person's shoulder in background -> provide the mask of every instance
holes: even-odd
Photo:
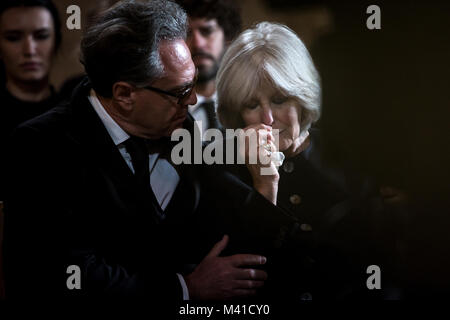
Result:
[[[86,74],[80,74],[71,77],[65,81],[62,85],[60,90],[59,91],[59,96],[61,101],[66,101],[71,99],[74,89],[87,77]]]

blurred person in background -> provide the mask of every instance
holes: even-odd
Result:
[[[35,117],[54,107],[59,99],[49,81],[49,75],[53,60],[61,42],[60,20],[57,9],[51,0],[5,0],[0,3],[0,141],[0,249],[2,245],[3,222],[2,203],[4,199],[4,170],[6,170],[4,163],[6,157],[5,148],[9,135],[20,123]],[[1,278],[2,267],[1,248],[0,251],[0,298],[4,292]]]
[[[58,99],[54,89],[49,81],[49,74],[55,54],[61,42],[60,20],[54,4],[49,0],[32,0],[10,1],[2,1],[0,8],[0,57],[4,80],[1,89],[0,96],[2,101],[0,109],[0,126],[2,143],[7,135],[20,123],[39,115],[53,107],[57,103]]]
[[[202,128],[203,132],[209,128],[221,128],[216,115],[216,87],[215,80],[224,52],[233,39],[238,35],[242,28],[241,13],[236,1],[232,0],[176,0],[186,11],[189,17],[189,30],[187,42],[189,48],[195,65],[199,71],[197,84],[195,89],[197,94],[197,104],[190,106],[189,111],[197,121],[202,121]]]

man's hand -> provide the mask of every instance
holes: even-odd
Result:
[[[267,278],[267,273],[261,270],[246,267],[251,266],[262,265],[266,263],[266,258],[258,255],[245,254],[241,254],[225,257],[219,257],[219,254],[224,250],[228,242],[229,238],[226,234],[222,240],[217,243],[191,274],[185,277],[185,280],[189,291],[189,295],[192,300],[226,300],[237,297],[248,297],[256,294],[258,288],[261,288]]]

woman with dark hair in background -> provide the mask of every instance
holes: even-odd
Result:
[[[49,81],[49,74],[54,55],[61,41],[60,21],[57,10],[51,0],[7,0],[0,3],[0,70],[1,74],[0,93],[0,150],[0,169],[3,170],[3,162],[4,156],[3,151],[7,138],[17,125],[41,114],[55,106],[58,100],[54,90]],[[3,200],[3,190],[0,176],[0,201]]]
[[[18,124],[41,114],[55,105],[57,101],[54,89],[49,82],[49,75],[54,55],[61,42],[60,20],[54,4],[49,0],[27,0],[15,1],[2,1],[0,8],[0,56],[4,81],[0,90],[1,105],[0,110],[0,119],[1,137],[2,143],[5,138]]]
[[[41,114],[55,106],[58,101],[55,91],[49,82],[49,74],[55,53],[61,42],[60,21],[57,10],[51,0],[22,0],[18,1],[8,0],[0,3],[0,68],[2,73],[1,77],[0,98],[0,147],[2,151],[0,155],[0,169],[3,170],[3,151],[7,138],[17,125]],[[3,189],[0,177],[0,201],[3,197]]]
[[[2,85],[0,89],[1,104],[0,109],[0,145],[2,150],[7,137],[17,125],[41,114],[55,106],[58,100],[54,90],[49,81],[49,74],[54,55],[61,42],[60,20],[55,5],[49,0],[26,0],[16,1],[8,0],[2,2],[0,6],[0,56],[2,72]]]
[[[56,7],[51,0],[2,0],[0,6],[0,140],[0,246],[1,248],[3,235],[2,226],[3,219],[2,212],[2,203],[5,189],[3,175],[4,169],[4,161],[7,156],[4,151],[8,137],[17,125],[41,114],[55,106],[58,101],[57,95],[49,82],[49,74],[54,56],[61,42],[60,21]],[[0,258],[0,299],[3,295],[3,289],[1,273],[1,256]]]

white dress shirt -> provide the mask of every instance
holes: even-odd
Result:
[[[149,154],[149,162],[150,182],[151,188],[161,208],[164,211],[169,203],[178,185],[180,178],[176,170],[166,159],[160,158],[158,153],[153,154]],[[132,172],[134,173],[134,170],[130,154],[127,151],[124,142],[128,140],[130,137],[113,119],[107,112],[102,105],[93,89],[92,89],[88,98],[94,109],[104,125],[108,133]],[[183,300],[189,300],[189,293],[184,278],[179,274],[177,274],[183,289]]]
[[[216,92],[209,98],[207,98],[201,95],[197,94],[197,104],[189,106],[189,111],[195,120],[196,121],[201,121],[202,123],[202,133],[204,134],[206,130],[210,127],[209,120],[207,113],[205,109],[200,107],[204,102],[213,101],[214,103],[215,109],[217,109],[217,92]]]

